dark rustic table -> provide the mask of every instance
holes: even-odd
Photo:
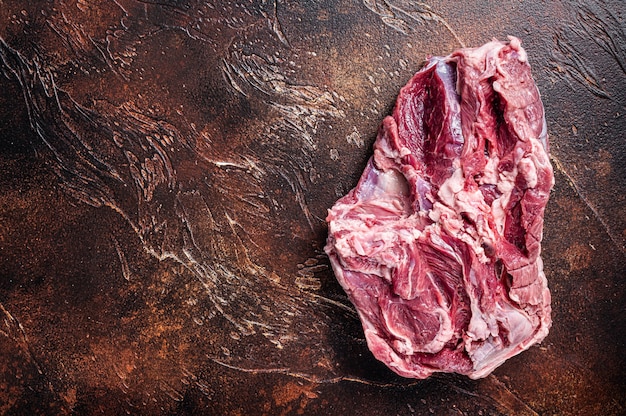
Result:
[[[625,413],[626,133],[626,8],[622,1],[427,1],[390,0],[338,1],[30,1],[4,0],[0,4],[0,414],[257,414],[616,415]],[[461,46],[474,46],[511,34],[522,39],[546,107],[556,184],[546,213],[543,256],[553,299],[553,327],[545,342],[508,361],[487,378],[476,381],[448,374],[421,381],[402,379],[371,358],[355,313],[335,280],[323,252],[326,210],[355,184],[371,152],[378,124],[391,110],[398,91],[429,55],[444,55]]]

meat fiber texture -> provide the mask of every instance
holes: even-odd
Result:
[[[551,325],[551,298],[540,257],[544,210],[555,179],[549,159],[544,109],[520,40],[510,36],[508,42],[492,41],[479,48],[463,48],[446,57],[432,57],[400,92],[392,115],[384,118],[374,145],[374,153],[355,188],[336,202],[328,214],[329,234],[326,249],[337,278],[360,316],[368,346],[374,356],[400,375],[420,379],[437,372],[456,372],[475,379],[487,376],[504,361],[544,339]]]

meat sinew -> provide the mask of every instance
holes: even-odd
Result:
[[[384,118],[374,145],[374,153],[356,187],[334,205],[328,214],[329,234],[326,248],[336,276],[357,310],[372,354],[403,377],[425,378],[435,372],[456,372],[474,378],[483,378],[506,360],[545,338],[551,324],[550,296],[540,257],[544,209],[555,179],[549,159],[544,109],[525,54],[518,38],[510,37],[508,42],[493,41],[481,47],[461,49],[446,57],[432,57],[399,93],[393,115]]]

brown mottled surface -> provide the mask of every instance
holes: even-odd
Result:
[[[351,414],[616,415],[626,413],[625,357],[626,189],[626,8],[620,1],[533,2],[431,1],[426,4],[401,0],[208,2],[204,1],[6,1],[0,2],[0,294],[0,414]],[[399,378],[373,359],[366,347],[357,317],[335,280],[321,251],[325,237],[324,213],[338,197],[353,187],[369,155],[379,122],[390,110],[398,91],[429,54],[447,54],[462,44],[473,46],[510,34],[522,38],[544,99],[557,181],[545,218],[544,262],[553,296],[553,327],[547,339],[477,382],[449,374],[418,382]]]

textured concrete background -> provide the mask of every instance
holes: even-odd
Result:
[[[0,1],[0,254],[0,414],[432,414],[537,415],[622,414],[626,412],[624,286],[626,267],[626,8],[621,1],[485,2],[430,1],[423,3],[404,0],[211,2],[187,1],[4,1]],[[366,346],[356,314],[336,282],[323,253],[326,209],[354,185],[369,157],[379,122],[390,112],[398,92],[428,55],[445,55],[462,45],[473,46],[508,35],[521,37],[545,104],[557,183],[546,213],[543,258],[553,298],[553,328],[544,343],[508,361],[485,380],[474,381],[448,374],[420,381],[399,378],[373,359]]]

